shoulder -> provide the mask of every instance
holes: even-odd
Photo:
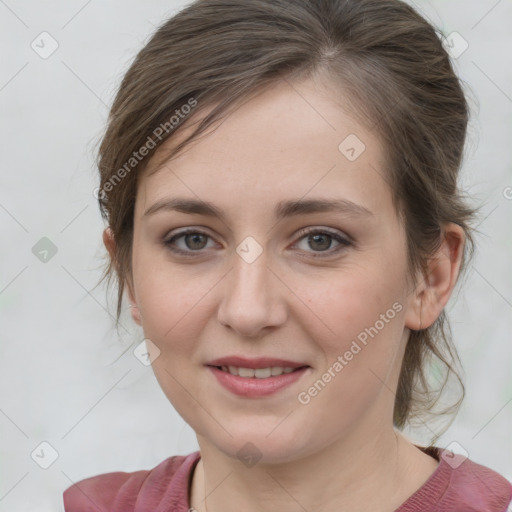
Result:
[[[465,458],[458,466],[447,464],[450,469],[449,474],[450,479],[448,488],[442,498],[441,503],[450,510],[468,512],[472,511],[499,512],[505,512],[512,499],[512,484],[500,474],[494,470]]]
[[[507,509],[512,500],[512,484],[500,474],[493,470],[477,463],[464,456],[438,447],[432,446],[425,448],[417,446],[421,450],[439,461],[438,467],[422,487],[415,492],[410,498],[395,511],[398,512],[512,512],[512,508]]]
[[[188,503],[188,482],[193,466],[201,457],[198,451],[184,456],[171,456],[152,469],[133,472],[116,472],[101,474],[79,481],[65,490],[63,496],[65,512],[136,512],[146,510],[150,510],[162,501],[177,506]]]

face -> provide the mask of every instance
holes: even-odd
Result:
[[[407,334],[408,314],[411,298],[407,283],[406,243],[403,226],[394,211],[390,190],[384,178],[385,151],[377,137],[348,115],[339,96],[318,81],[283,82],[249,100],[225,119],[221,125],[152,174],[152,161],[139,180],[135,211],[131,300],[139,312],[144,334],[161,352],[152,365],[159,383],[174,407],[197,434],[231,457],[250,440],[267,461],[289,461],[327,448],[349,435],[367,435],[392,421],[394,395]],[[249,359],[266,358],[289,361],[305,369],[263,379],[227,375],[209,365],[215,360],[234,356]],[[270,381],[285,385],[269,394]],[[238,386],[234,391],[221,383],[228,380]],[[263,361],[267,367],[284,365]],[[251,366],[252,360],[235,366]],[[203,207],[208,203],[216,214]]]

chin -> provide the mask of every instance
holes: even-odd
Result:
[[[309,451],[315,451],[310,440],[301,438],[282,425],[275,428],[280,422],[274,423],[271,428],[263,428],[259,431],[253,427],[236,429],[227,427],[228,431],[233,437],[222,436],[222,439],[213,439],[207,436],[208,442],[214,444],[218,450],[222,452],[228,457],[239,460],[248,467],[252,467],[257,464],[282,464],[292,462],[307,455]],[[281,433],[277,432],[281,427]]]

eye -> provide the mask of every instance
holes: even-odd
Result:
[[[324,229],[314,228],[316,229],[308,229],[300,231],[301,236],[300,240],[295,245],[303,244],[302,250],[306,252],[310,252],[313,257],[322,257],[331,256],[339,252],[352,244],[348,239],[343,237],[339,233]],[[333,241],[337,244],[336,248],[332,250]],[[314,254],[316,253],[326,253],[324,254]]]
[[[207,245],[208,239],[212,239],[209,235],[203,232],[193,229],[187,229],[189,230],[182,231],[165,240],[163,244],[175,253],[184,254],[197,253],[206,248],[208,248]],[[177,244],[179,240],[181,243]]]
[[[299,232],[301,236],[299,240],[294,246],[299,246],[302,242],[303,246],[298,248],[314,257],[324,257],[331,256],[339,252],[344,248],[353,244],[348,239],[335,232],[325,229],[314,228],[316,229],[304,229]],[[188,229],[175,234],[163,242],[166,247],[174,253],[191,256],[198,255],[205,249],[212,248],[211,244],[208,248],[208,241],[212,241],[210,235],[196,229]],[[332,251],[333,242],[337,244]]]

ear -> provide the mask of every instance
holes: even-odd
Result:
[[[426,275],[422,276],[415,288],[405,319],[405,326],[412,330],[424,329],[432,325],[441,314],[451,295],[459,273],[464,249],[465,237],[463,229],[455,223],[449,223],[444,226],[442,234],[443,240],[438,250],[429,260]]]
[[[128,277],[125,283],[126,288],[128,297],[130,304],[131,315],[133,319],[138,325],[142,325],[140,313],[135,297],[133,290],[133,284]],[[103,232],[103,242],[109,254],[112,261],[116,262],[117,259],[116,254],[116,244],[113,231],[109,226]]]

